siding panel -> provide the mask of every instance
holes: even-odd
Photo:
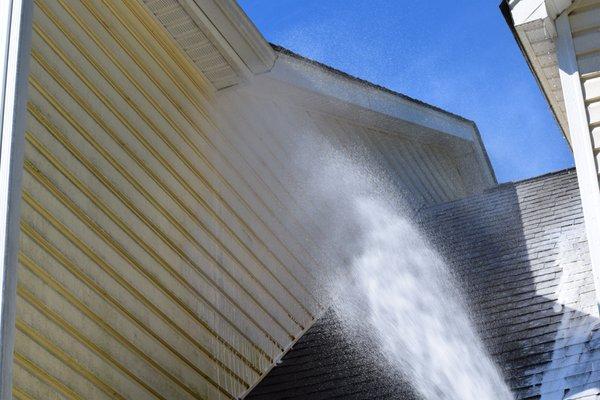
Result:
[[[189,104],[184,106],[174,99],[193,96],[196,112],[209,90],[198,91],[198,84],[189,85],[189,70],[182,71],[173,57],[141,64],[143,57],[154,61],[160,47],[134,36],[113,13],[139,21],[145,10],[136,2],[36,2],[26,140],[18,309],[18,332],[15,363],[15,398],[87,398],[232,399],[244,392],[313,318],[319,307],[308,287],[310,275],[289,246],[290,235],[282,235],[277,249],[266,245],[276,233],[262,220],[264,211],[251,208],[231,187],[231,181],[250,179],[224,159],[215,160],[207,130],[211,129],[210,110],[192,114]],[[273,207],[273,200],[263,194],[264,208]],[[218,154],[234,151],[223,142]],[[262,224],[258,234],[248,227]]]
[[[587,109],[589,123],[592,134],[593,150],[596,156],[596,168],[600,173],[600,165],[598,162],[598,152],[600,144],[594,132],[600,122],[600,36],[598,32],[600,28],[600,3],[576,8],[569,17],[573,37],[573,41],[580,73],[582,86]]]

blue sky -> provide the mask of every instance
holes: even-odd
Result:
[[[573,162],[570,151],[498,8],[499,0],[433,0],[414,2],[405,0],[238,0],[242,7],[269,41],[359,77],[427,102],[474,120],[478,125],[499,181],[517,180],[572,166]]]

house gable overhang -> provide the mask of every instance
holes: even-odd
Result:
[[[333,114],[340,113],[367,124],[384,128],[423,142],[454,146],[459,152],[468,153],[474,152],[486,187],[495,184],[496,178],[475,122],[388,89],[354,77],[317,62],[310,60],[278,46],[269,44],[234,0],[143,0],[148,10],[161,24],[179,47],[213,85],[215,92],[234,89],[256,79],[263,79],[265,85],[276,81],[302,89],[306,98],[314,98],[305,105],[312,106],[319,104],[319,110],[325,109]]]
[[[500,6],[506,20],[515,37],[524,56],[550,106],[553,113],[567,141],[571,143],[561,83],[559,73],[556,45],[557,35],[555,20],[559,15],[572,5],[573,0],[504,0]]]
[[[217,90],[238,84],[254,74],[260,74],[271,69],[275,61],[275,52],[239,6],[235,0],[142,0],[148,9],[172,37],[181,49],[202,72]]]
[[[490,187],[497,183],[495,174],[477,126],[473,121],[405,95],[355,77],[277,46],[274,46],[278,56],[274,66],[270,72],[259,77],[261,88],[275,92],[289,85],[299,89],[303,93],[296,96],[295,101],[304,107],[344,118],[396,135],[423,143],[438,145],[450,150],[459,157],[469,158],[474,157],[483,187]],[[292,95],[289,90],[286,95]]]

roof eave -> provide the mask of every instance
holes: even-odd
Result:
[[[250,19],[240,7],[235,0],[179,0],[195,4],[198,8],[190,8],[191,12],[202,12],[207,18],[206,25],[209,25],[215,36],[224,41],[221,46],[235,53],[238,58],[251,73],[258,74],[270,71],[275,61],[275,53],[270,45]]]
[[[313,95],[300,97],[303,106],[348,118],[388,132],[398,134],[410,139],[453,148],[459,153],[474,150],[476,158],[483,172],[483,179],[486,185],[495,185],[497,181],[494,171],[476,125],[473,121],[408,96],[350,75],[331,67],[299,55],[291,51],[275,45],[278,56],[274,68],[267,74],[263,74],[262,88],[268,88],[268,79],[286,83]]]
[[[215,90],[222,90],[248,80],[251,76],[269,71],[275,62],[276,55],[274,50],[239,6],[235,0],[178,0],[174,2],[153,2],[149,0],[143,0],[149,11],[171,36],[177,45],[198,68],[212,85]],[[203,46],[200,52],[195,45],[183,44],[192,37]]]
[[[556,38],[555,18],[572,4],[572,0],[522,0],[518,2],[511,0],[503,0],[500,5],[500,9],[526,61],[551,109],[553,115],[565,138],[570,146],[570,138],[563,97],[558,72],[557,61],[554,42]],[[532,40],[530,34],[536,29],[543,32],[544,37]],[[536,48],[545,48],[544,52],[536,52]]]

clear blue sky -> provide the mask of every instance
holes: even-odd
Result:
[[[238,0],[242,7],[269,41],[354,75],[443,108],[473,120],[477,123],[500,182],[521,179],[572,166],[572,155],[498,8],[499,0],[433,0],[414,2],[406,0]]]

